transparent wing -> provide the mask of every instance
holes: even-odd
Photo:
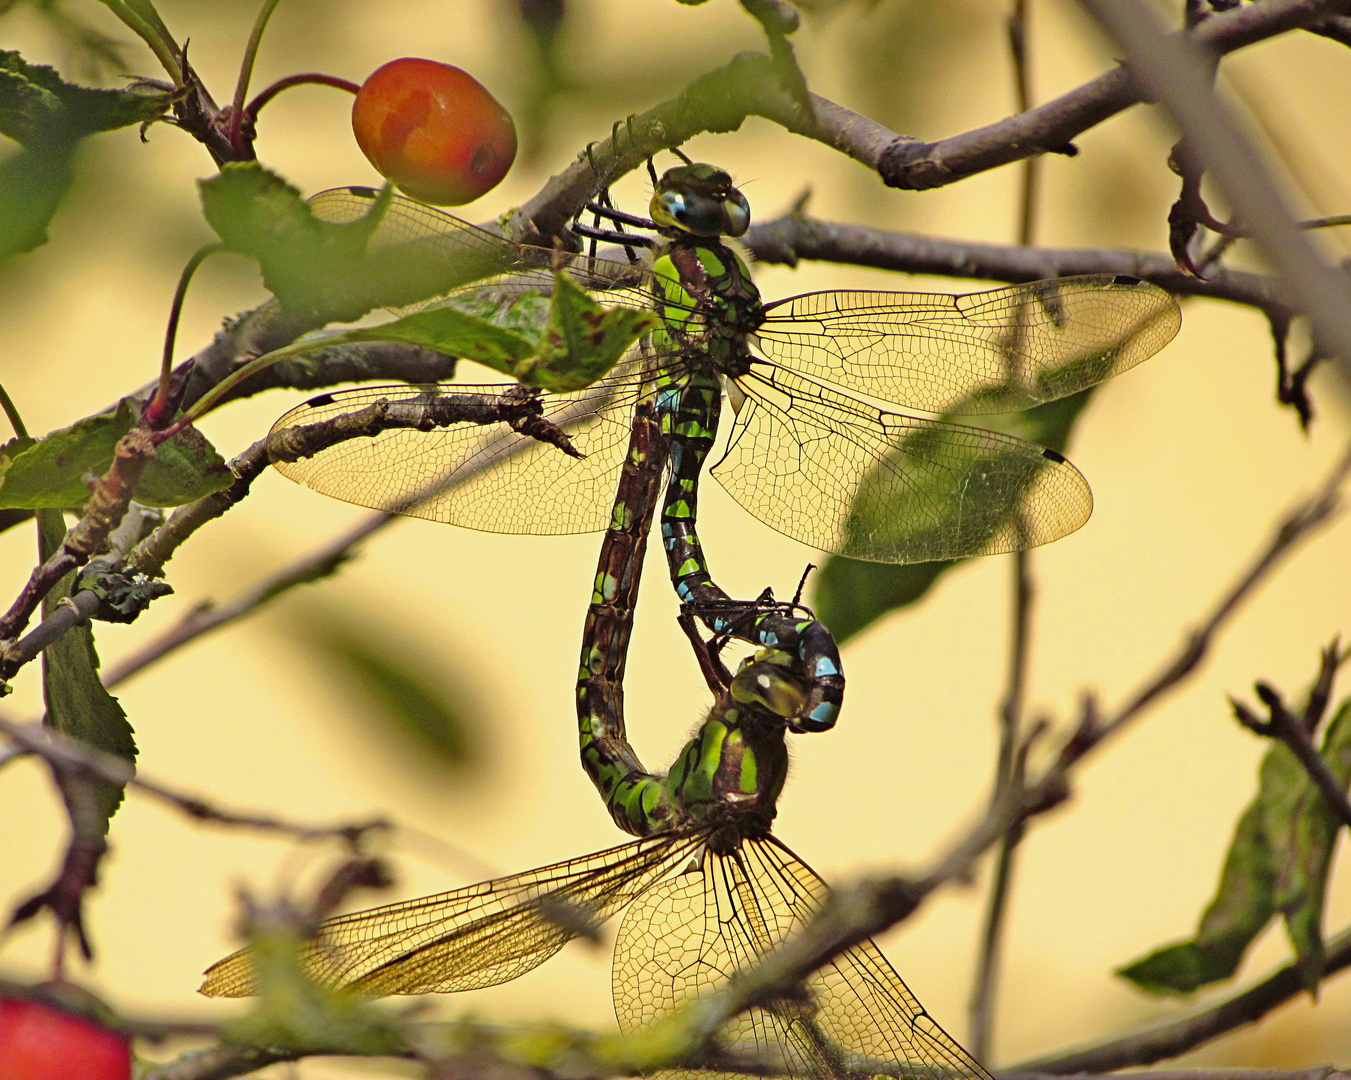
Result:
[[[349,987],[372,996],[468,990],[512,980],[542,963],[572,938],[617,912],[689,855],[699,840],[670,834],[635,841],[591,855],[429,897],[389,905],[328,920],[322,924],[317,937],[301,946],[300,959],[307,972],[321,985]],[[200,992],[208,996],[238,997],[258,993],[249,950],[242,950],[210,966]]]
[[[341,442],[303,460],[275,465],[280,473],[323,494],[363,506],[499,533],[558,534],[598,531],[607,526],[619,469],[625,453],[634,405],[648,384],[640,361],[625,361],[608,376],[582,392],[544,396],[544,416],[564,432],[583,457],[571,457],[556,446],[520,434],[505,425],[482,426],[462,423],[431,430],[400,428]],[[381,401],[421,407],[437,395],[481,391],[499,393],[506,387],[441,384],[435,387],[383,386],[321,395],[281,416],[272,431],[328,420]]]
[[[764,356],[805,374],[909,409],[967,414],[1015,411],[1079,391],[1136,366],[1170,342],[1181,324],[1177,300],[1157,286],[1126,276],[1098,275],[1047,280],[966,295],[848,291],[817,292],[771,303],[755,340]]]
[[[617,938],[613,979],[616,1010],[621,1027],[628,1032],[647,1027],[693,999],[718,990],[734,974],[810,921],[828,892],[820,878],[775,838],[745,840],[738,850],[724,856],[705,850],[701,862],[649,889],[627,910]],[[933,1021],[872,942],[867,940],[816,972],[806,983],[805,995],[743,1013],[720,1034],[720,1042],[729,1050],[767,1064],[774,1072],[820,1080],[878,1074],[927,1080],[989,1080],[987,1072]],[[708,1078],[709,1073],[687,1072],[666,1075]]]
[[[418,282],[435,282],[436,287],[423,294],[464,292],[466,286],[491,279],[485,287],[550,292],[555,255],[553,250],[522,245],[440,210],[396,195],[391,199],[368,244],[368,250],[395,273]],[[651,307],[650,275],[645,269],[617,261],[569,254],[566,258],[567,270],[586,288],[603,292],[603,303],[642,308]],[[321,192],[307,200],[316,217],[333,223],[350,223],[369,213],[379,193],[368,187],[346,187]]]
[[[739,503],[767,525],[808,545],[856,559],[893,563],[919,562],[1009,551],[1046,543],[1076,530],[1090,517],[1093,496],[1081,474],[1059,454],[1012,435],[876,409],[786,369],[762,363],[734,382],[747,395],[734,421],[727,450],[710,472]]]

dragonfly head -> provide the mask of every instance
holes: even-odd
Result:
[[[747,199],[732,183],[730,175],[726,171],[707,164],[696,163],[669,169],[659,180],[649,207],[651,217],[662,228],[680,234],[689,234],[706,237],[743,235],[750,225],[750,209]]]
[[[790,659],[786,654],[773,650],[761,650],[754,659],[743,663],[730,685],[729,691],[734,700],[744,705],[758,705],[771,714],[787,721],[797,716],[806,701],[807,694],[800,681],[791,675],[786,666]]]

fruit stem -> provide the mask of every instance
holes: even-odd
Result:
[[[230,126],[227,136],[233,146],[240,130],[241,114],[263,32],[272,14],[280,0],[265,0],[255,21],[243,55],[240,72],[236,87],[230,119]]]
[[[217,243],[203,246],[191,257],[181,273],[172,303],[166,330],[159,381],[156,393],[143,415],[148,412],[152,428],[162,427],[166,419],[163,415],[167,405],[172,373],[172,360],[177,330],[187,289],[196,270],[207,257],[224,250],[224,244]]]
[[[256,121],[257,115],[261,108],[282,91],[298,85],[311,84],[325,85],[346,91],[355,95],[360,89],[359,84],[340,78],[319,73],[306,73],[287,77],[276,82],[263,91],[249,103],[243,113],[249,121]]]

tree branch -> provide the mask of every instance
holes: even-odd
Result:
[[[1148,280],[1179,296],[1198,296],[1225,300],[1258,308],[1270,316],[1291,316],[1292,310],[1282,298],[1276,278],[1217,267],[1205,281],[1179,270],[1171,255],[1115,249],[1057,249],[938,239],[919,234],[825,221],[793,213],[753,227],[745,239],[759,262],[794,265],[802,258],[920,274],[1021,283],[1050,278],[1093,273],[1124,274]]]
[[[1295,306],[1310,318],[1319,348],[1336,358],[1346,372],[1351,374],[1351,311],[1345,274],[1330,267],[1287,208],[1270,172],[1212,90],[1207,57],[1197,49],[1197,42],[1161,32],[1153,15],[1139,0],[1080,0],[1083,5],[1126,48],[1134,74],[1161,99],[1181,128],[1188,146],[1224,190],[1244,228],[1249,230],[1281,275],[1285,289]],[[1292,14],[1302,6],[1306,15],[1316,10],[1320,18],[1345,11],[1345,5],[1269,1],[1206,19],[1197,34],[1231,16],[1285,7]]]
[[[857,158],[877,169],[886,185],[908,189],[930,189],[1037,154],[1071,152],[1072,139],[1130,106],[1148,99],[1127,68],[1120,67],[1037,108],[978,129],[931,143],[897,136],[875,162]],[[1208,18],[1193,32],[1170,35],[1174,41],[1185,36],[1196,49],[1218,56],[1288,31],[1320,24],[1327,16],[1347,12],[1346,0],[1267,0],[1261,3],[1247,4]]]

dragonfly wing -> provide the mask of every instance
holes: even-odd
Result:
[[[701,862],[647,890],[627,911],[616,942],[614,996],[621,1029],[635,1031],[668,1016],[690,1001],[721,989],[730,977],[811,921],[828,889],[815,873],[775,839],[746,840],[737,851],[721,856],[705,850]],[[766,1007],[756,1007],[737,1017],[718,1037],[723,1048],[768,1067],[772,1072],[821,1080],[879,1074],[927,1080],[989,1080],[988,1074],[931,1019],[870,940],[843,954],[807,979],[805,993]],[[666,1074],[708,1080],[710,1072],[675,1072]]]
[[[396,195],[390,199],[366,246],[374,274],[382,272],[392,279],[385,302],[401,309],[417,308],[430,297],[455,292],[488,278],[495,278],[494,286],[549,293],[553,279],[549,269],[556,257],[551,249],[522,245],[428,205]],[[583,256],[565,256],[569,272],[586,289],[601,291],[603,302],[613,305],[651,307],[649,273],[628,263]],[[346,187],[321,192],[307,200],[316,218],[332,223],[350,223],[365,217],[374,207],[380,192],[368,187]]]
[[[636,841],[584,857],[428,897],[341,916],[322,923],[316,937],[300,946],[300,961],[309,975],[324,986],[348,987],[370,996],[462,991],[512,980],[544,962],[573,937],[588,931],[621,909],[688,855],[693,843],[670,834]],[[200,992],[209,996],[239,997],[259,992],[250,955],[246,948],[210,966]]]
[[[1177,300],[1158,286],[1126,276],[1096,275],[1039,281],[966,295],[849,291],[816,292],[769,304],[755,341],[766,357],[805,374],[907,408],[937,413],[979,414],[1013,411],[1072,394],[1134,367],[1169,343],[1181,325]]]
[[[505,425],[454,424],[429,430],[398,428],[340,442],[308,458],[275,465],[280,473],[323,494],[373,509],[397,512],[491,532],[535,534],[561,534],[597,531],[607,526],[617,473],[627,446],[632,409],[645,384],[636,363],[625,363],[610,376],[579,392],[544,396],[544,416],[564,432],[582,457],[569,456],[556,446],[520,434]],[[383,386],[322,395],[286,413],[274,425],[273,432],[327,420],[382,402],[424,404],[432,395],[474,392],[500,393],[507,387],[443,384],[435,387]]]
[[[705,849],[691,866],[647,891],[627,910],[616,939],[613,975],[614,1003],[620,1027],[626,1032],[640,1030],[668,1017],[694,999],[721,989],[736,971],[749,965],[798,925],[791,910],[764,892],[759,882],[751,880],[738,852],[723,857]],[[810,1044],[804,1046],[794,1012],[756,1007],[736,1018],[718,1037],[726,1049],[754,1059],[776,1073],[825,1079],[836,1075]],[[713,1080],[711,1072],[674,1070],[658,1074],[665,1077]]]
[[[711,472],[738,502],[767,525],[810,546],[869,562],[908,563],[1009,551],[1046,543],[1079,529],[1092,512],[1092,495],[1082,475],[1059,454],[1012,435],[877,409],[788,370],[762,362],[735,382],[747,395],[738,412],[726,452]]]

